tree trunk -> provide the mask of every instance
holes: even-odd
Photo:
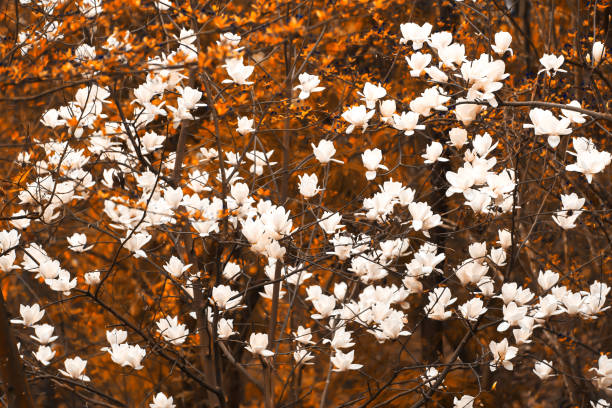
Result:
[[[0,372],[6,397],[7,405],[10,408],[32,408],[34,407],[31,395],[26,379],[22,363],[16,345],[15,341],[10,329],[10,325],[6,308],[2,292],[0,291]]]

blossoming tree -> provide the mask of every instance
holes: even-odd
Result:
[[[0,374],[3,406],[181,407],[294,406],[545,406],[609,407],[612,393],[608,303],[612,245],[609,144],[611,128],[610,2],[446,1],[208,1],[19,0],[2,3],[0,58],[2,157],[0,223]]]

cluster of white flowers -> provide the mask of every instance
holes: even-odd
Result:
[[[184,85],[184,69],[171,67],[179,55],[189,62],[198,61],[197,33],[184,27],[176,37],[177,50],[150,59],[147,78],[133,90],[132,109],[121,122],[105,121],[111,90],[92,84],[77,90],[73,101],[45,112],[40,122],[51,130],[68,132],[72,141],[39,142],[42,158],[33,164],[34,175],[17,197],[24,209],[13,214],[10,231],[0,231],[0,270],[5,274],[20,268],[42,279],[51,290],[67,297],[79,282],[36,242],[21,243],[21,231],[27,231],[32,222],[52,223],[61,217],[63,207],[91,198],[95,188],[114,190],[129,177],[130,194],[104,198],[103,220],[120,233],[117,246],[129,256],[157,265],[159,272],[190,297],[191,316],[196,316],[194,291],[199,289],[207,304],[206,319],[222,341],[242,335],[234,327],[234,319],[246,306],[247,274],[239,257],[224,260],[209,294],[193,283],[203,277],[195,261],[183,254],[150,253],[159,231],[184,221],[194,237],[215,239],[218,233],[232,234],[232,245],[249,247],[251,254],[263,258],[264,279],[257,287],[262,298],[279,303],[287,295],[302,296],[311,320],[319,323],[316,343],[309,323],[303,322],[293,334],[290,350],[297,365],[311,364],[328,344],[329,367],[336,373],[363,368],[355,362],[355,331],[362,331],[383,344],[411,335],[408,296],[415,295],[426,299],[420,315],[438,321],[456,318],[472,327],[487,313],[502,309],[497,331],[514,336],[489,342],[490,368],[512,370],[523,346],[555,315],[594,321],[605,309],[610,286],[595,280],[586,292],[559,285],[566,278],[553,270],[540,271],[532,288],[521,282],[503,282],[503,270],[521,232],[498,229],[498,243],[471,242],[457,266],[444,265],[447,250],[434,239],[436,229],[453,228],[417,188],[391,178],[394,170],[381,149],[372,146],[359,152],[368,186],[387,176],[371,195],[362,197],[354,214],[324,207],[329,170],[342,163],[331,136],[311,144],[316,167],[296,175],[299,204],[314,216],[307,227],[321,233],[326,257],[347,267],[326,286],[318,283],[318,264],[296,249],[293,200],[279,200],[279,205],[258,191],[260,180],[275,175],[273,151],[252,143],[242,152],[202,147],[197,151],[200,166],[189,168],[182,184],[168,175],[183,168],[178,156],[164,154],[169,135],[159,134],[149,125],[164,117],[176,129],[195,119],[194,112],[205,107],[203,90]],[[467,128],[482,112],[499,107],[503,80],[508,77],[504,61],[486,53],[471,61],[449,31],[432,33],[432,24],[401,24],[402,44],[412,43],[406,59],[411,77],[427,76],[432,85],[400,110],[383,85],[366,82],[357,95],[363,103],[348,108],[340,115],[348,124],[345,134],[378,126],[397,129],[399,137],[414,136],[426,129],[426,118],[453,108],[456,121]],[[427,166],[447,162],[443,175],[449,185],[437,186],[450,201],[463,194],[462,203],[478,216],[497,216],[517,209],[517,177],[511,161],[498,162],[499,142],[490,133],[472,134],[466,129],[454,126],[448,133],[449,140],[430,140],[421,156]],[[550,110],[535,108],[528,114],[536,136],[545,136],[554,150],[572,130],[569,125],[586,123],[586,115],[572,109],[562,109],[560,119]],[[38,323],[46,312],[37,304],[20,307],[20,318],[10,322],[34,329],[39,348],[33,355],[44,367],[50,364],[57,353],[49,345],[57,339],[52,325]],[[240,36],[227,31],[216,44],[230,55],[224,60],[228,86],[251,86],[255,65],[245,65]],[[589,183],[611,163],[611,153],[597,150],[591,139],[572,138],[576,163],[566,165],[565,171],[582,173]],[[116,329],[105,332],[109,346],[102,348],[116,364],[140,371],[148,351],[139,344],[127,344],[128,331]],[[167,348],[189,344],[190,332],[180,315],[155,315],[158,336]],[[585,209],[586,199],[574,193],[560,195],[562,206],[551,218],[564,230],[574,229],[578,218]],[[269,333],[253,332],[242,343],[249,352],[268,361],[277,353],[279,341]],[[326,89],[317,75],[300,72],[293,99],[301,103]],[[602,354],[593,381],[601,390],[612,392],[612,361]],[[75,380],[90,381],[84,373],[88,360],[66,357],[62,374]],[[65,239],[74,256],[87,256],[97,244],[88,245],[88,236],[80,231]],[[247,116],[237,116],[237,134],[244,139],[257,135],[259,124]],[[498,32],[490,48],[501,58],[512,50],[510,33]],[[549,76],[562,72],[563,56],[544,55],[540,61]],[[429,388],[444,379],[436,367],[426,367],[420,381]],[[552,361],[537,361],[532,372],[543,380],[555,375]],[[88,0],[78,7],[90,19],[102,12],[101,1]],[[96,49],[83,43],[73,51],[79,62],[95,59]],[[87,286],[100,285],[110,270],[83,273]],[[174,407],[173,398],[159,392],[153,399],[152,408]],[[454,399],[454,407],[471,407],[476,397],[465,395]],[[87,164],[99,160],[109,163],[100,174],[92,174]],[[108,38],[113,48],[129,47],[128,36]],[[430,288],[425,283],[433,273],[445,279],[445,284]],[[445,89],[450,82],[463,88],[462,97],[453,96]],[[601,44],[593,47],[593,63],[600,63],[604,51]],[[391,224],[398,226],[396,235],[377,235],[376,229],[388,230]],[[155,1],[160,11],[173,7],[171,1]],[[30,163],[30,153],[18,157],[19,162]],[[20,267],[16,262],[18,251],[24,253]],[[369,227],[359,231],[354,219]],[[216,175],[203,169],[206,164],[215,169]],[[566,106],[581,109],[579,100]],[[319,180],[318,169],[327,175]]]

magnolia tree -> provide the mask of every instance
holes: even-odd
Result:
[[[285,406],[551,406],[610,407],[612,392],[608,303],[611,260],[609,141],[612,127],[610,69],[605,44],[611,7],[607,2],[534,5],[524,1],[409,2],[295,1],[269,2],[144,2],[24,0],[3,4],[7,43],[2,46],[3,156],[0,250],[2,406],[180,407]]]

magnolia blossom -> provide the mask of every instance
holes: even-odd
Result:
[[[488,310],[487,308],[483,307],[483,301],[478,298],[472,298],[467,302],[459,306],[458,308],[461,314],[466,320],[474,322],[478,320],[478,318]]]
[[[496,43],[492,45],[492,49],[498,54],[502,55],[509,50],[512,55],[513,51],[509,47],[512,41],[512,37],[509,32],[501,31],[496,33],[494,37]]]
[[[146,258],[147,256],[145,252],[141,248],[149,242],[153,237],[147,232],[139,232],[130,234],[128,232],[128,237],[123,243],[124,247],[128,250],[134,253],[134,257],[138,258],[142,257]]]
[[[233,326],[233,319],[229,319],[221,318],[218,323],[217,326],[217,334],[220,339],[226,339],[235,334],[237,334],[238,333],[234,331]]]
[[[313,305],[317,312],[317,313],[311,315],[311,318],[318,320],[326,318],[333,314],[336,303],[336,300],[334,296],[329,296],[321,294],[312,300]]]
[[[553,54],[544,54],[539,60],[541,64],[544,68],[539,71],[538,70],[538,74],[545,71],[550,77],[550,71],[553,71],[553,76],[558,72],[568,72],[560,68],[564,61],[564,56],[562,55],[557,57]]]
[[[568,127],[572,121],[564,117],[557,119],[552,112],[538,108],[531,109],[529,116],[533,124],[524,124],[523,128],[534,128],[536,135],[548,135],[548,143],[552,148],[556,148],[560,141],[560,136],[564,135],[568,135],[572,133],[572,129]]]
[[[177,316],[172,317],[168,316],[161,319],[156,323],[159,332],[165,340],[175,345],[179,345],[184,343],[190,331],[187,329],[185,324],[179,324]]]
[[[238,123],[237,121],[238,126],[235,130],[240,134],[244,136],[255,131],[253,127],[254,120],[249,118],[245,116],[246,117],[238,117]]]
[[[408,42],[408,41],[412,41],[412,46],[414,50],[418,50],[422,48],[423,44],[427,41],[433,27],[430,23],[426,23],[421,26],[417,24],[413,23],[406,23],[400,25],[401,34],[403,38],[400,40],[400,44],[404,44]]]
[[[436,383],[438,378],[439,378],[439,371],[434,367],[428,367],[425,371],[425,373],[420,377],[426,387],[430,388],[437,387]]]
[[[220,40],[215,42],[218,45],[223,46],[238,47],[239,44],[241,40],[241,36],[230,32],[220,33]]]
[[[403,133],[407,136],[413,135],[415,129],[424,130],[426,126],[422,125],[418,125],[419,114],[411,111],[403,112],[399,115],[394,113],[392,116],[392,126],[396,129],[405,132]]]
[[[382,152],[377,148],[373,149],[367,149],[361,156],[364,167],[367,169],[366,174],[366,180],[373,180],[376,176],[377,172],[375,171],[378,169],[389,170],[386,166],[379,164],[382,160]]]
[[[333,349],[335,350],[353,347],[356,343],[353,343],[351,335],[353,333],[350,331],[346,331],[345,327],[344,326],[337,328],[334,332],[332,340],[327,339],[323,340],[323,344],[330,344]]]
[[[319,86],[320,80],[318,76],[309,74],[305,72],[299,75],[298,78],[300,82],[300,85],[297,85],[294,89],[300,89],[299,99],[304,100],[308,98],[312,92],[322,92],[325,88]]]
[[[191,264],[185,265],[175,256],[171,256],[170,260],[164,265],[164,270],[168,273],[175,278],[181,277],[184,272],[188,270],[191,266]]]
[[[47,366],[56,354],[56,351],[52,350],[51,347],[43,345],[39,345],[37,352],[33,352],[34,357],[42,364],[45,366]]]
[[[255,66],[244,66],[242,57],[239,58],[229,58],[225,60],[225,65],[223,65],[231,79],[227,79],[222,81],[222,83],[234,83],[238,85],[250,85],[254,83],[246,80],[253,72]]]
[[[577,226],[576,221],[580,214],[581,213],[577,212],[573,214],[568,214],[565,212],[558,212],[552,216],[554,222],[564,230],[569,230],[574,228]]]
[[[392,123],[393,115],[396,111],[396,104],[394,100],[390,99],[389,100],[385,100],[380,103],[380,111],[381,121],[384,123]]]
[[[426,153],[421,156],[425,159],[424,163],[429,164],[435,163],[437,161],[444,162],[450,160],[446,158],[440,157],[443,151],[443,145],[435,141],[428,145],[426,149]]]
[[[607,392],[612,391],[612,358],[609,358],[607,355],[603,354],[598,358],[598,367],[593,367],[588,371],[594,371],[596,376],[593,380],[596,387],[603,390]]]
[[[72,359],[69,358],[64,361],[65,370],[57,370],[62,374],[67,377],[68,377],[86,382],[90,381],[90,378],[84,375],[84,371],[87,364],[87,360],[83,360],[78,356]]]
[[[454,128],[449,131],[450,143],[450,144],[458,149],[461,149],[467,142],[467,138],[468,134],[466,130],[464,129],[458,128]]]
[[[330,360],[334,366],[333,371],[337,372],[341,372],[349,370],[357,370],[363,367],[363,365],[353,363],[354,357],[354,349],[347,353],[344,353],[339,350],[335,350],[335,354],[330,358]]]
[[[103,12],[102,5],[102,0],[83,0],[83,5],[78,7],[85,17],[92,18]]]
[[[468,395],[464,395],[459,399],[456,397],[454,397],[453,402],[453,408],[473,408],[474,400],[475,402],[475,397]]]
[[[406,60],[409,65],[411,69],[410,74],[413,77],[418,77],[422,75],[425,69],[430,63],[432,58],[430,54],[424,54],[420,52],[416,52],[409,57],[406,57]]]
[[[586,149],[577,148],[578,143],[576,138],[574,138],[574,146],[576,149],[576,156],[577,162],[566,166],[566,171],[573,171],[583,173],[590,184],[594,175],[601,172],[609,165],[612,160],[612,155],[605,151],[599,151],[594,147],[590,145]]]
[[[334,213],[325,211],[322,215],[319,224],[326,234],[335,234],[336,230],[340,229],[344,227],[344,225],[339,225],[342,219],[342,215],[339,213]]]
[[[301,195],[308,199],[319,193],[322,190],[317,186],[318,182],[318,178],[316,174],[307,175],[309,174],[306,174],[298,176],[299,180],[299,191]]]
[[[432,33],[428,39],[427,43],[439,53],[441,50],[446,48],[451,45],[453,40],[451,32],[445,31],[440,32]]]
[[[547,291],[555,285],[556,285],[559,279],[559,274],[554,272],[550,270],[540,271],[537,280],[538,285],[540,286],[543,291]]]
[[[490,350],[493,356],[493,360],[490,364],[491,371],[495,371],[499,365],[503,366],[506,370],[513,371],[513,363],[509,360],[511,360],[517,355],[518,349],[517,347],[511,346],[508,345],[508,340],[505,338],[500,342],[491,341],[489,344]]]
[[[361,127],[364,132],[367,128],[369,119],[371,119],[376,112],[373,110],[367,111],[366,106],[362,105],[358,105],[350,108],[342,114],[342,118],[346,121],[350,123],[346,130],[346,134],[351,134],[356,127]]]
[[[369,82],[364,85],[363,92],[358,92],[359,95],[362,96],[361,100],[365,101],[367,109],[374,109],[377,101],[382,98],[386,96],[387,92],[383,86],[379,85],[375,85]]]
[[[175,408],[176,406],[173,402],[173,397],[168,397],[164,394],[160,392],[153,397],[153,402],[148,406],[151,408]]]
[[[304,327],[300,325],[297,330],[297,331],[294,335],[295,340],[301,344],[305,345],[314,344],[314,342],[312,342],[312,338],[311,329],[309,328],[304,328]]]
[[[431,66],[424,69],[424,71],[428,74],[432,81],[443,83],[445,83],[449,81],[448,75],[438,68],[434,66]]]
[[[326,164],[332,161],[343,165],[343,162],[339,160],[332,158],[336,151],[335,147],[333,142],[328,140],[321,140],[317,146],[311,143],[312,148],[316,159],[322,164]]]
[[[34,326],[35,330],[35,336],[29,336],[35,340],[42,345],[47,345],[52,342],[56,340],[59,336],[53,336],[54,328],[53,326],[46,324],[38,325]]]
[[[251,333],[249,340],[249,345],[246,346],[245,349],[254,354],[258,354],[264,357],[269,357],[274,355],[274,352],[266,349],[268,345],[268,335],[264,333]]]
[[[34,304],[31,306],[27,306],[22,304],[20,307],[20,311],[21,319],[12,319],[10,322],[14,324],[21,324],[30,327],[34,325],[44,317],[45,310],[40,310],[40,306],[38,304]]]
[[[573,123],[583,124],[586,120],[585,115],[579,112],[573,110],[565,109],[561,109],[562,114]],[[575,100],[572,101],[566,105],[571,106],[577,108],[581,108],[581,105],[579,101]]]
[[[603,43],[599,41],[597,41],[593,43],[592,50],[592,55],[593,63],[594,65],[598,65],[601,61],[605,53],[605,47]]]
[[[141,363],[146,354],[146,350],[142,349],[139,345],[130,345],[126,343],[120,344],[112,344],[110,349],[106,348],[111,356],[112,361],[121,366],[128,366],[135,370],[140,370],[145,367]]]
[[[212,297],[211,299],[215,304],[219,308],[228,310],[233,308],[239,305],[241,301],[241,298],[238,291],[233,291],[230,286],[224,285],[220,285],[212,288]]]
[[[84,274],[84,279],[86,284],[90,286],[96,285],[100,283],[101,279],[100,272],[98,271],[93,271]]]
[[[294,361],[295,361],[297,365],[310,365],[315,363],[309,362],[315,358],[312,354],[312,353],[305,349],[301,348],[298,347],[294,353],[293,354]]]
[[[552,362],[545,360],[544,360],[540,362],[536,362],[533,371],[542,381],[551,377],[553,371]]]
[[[71,250],[75,252],[83,252],[87,251],[93,247],[93,246],[86,247],[87,237],[83,234],[76,233],[67,238]]]
[[[408,209],[412,217],[412,221],[411,226],[416,231],[423,230],[425,234],[429,229],[430,229],[442,224],[441,218],[439,214],[434,214],[431,210],[430,206],[425,202],[413,202],[409,204]]]
[[[470,125],[476,118],[478,114],[483,110],[483,106],[479,104],[467,103],[469,100],[462,98],[458,98],[457,101],[458,103],[455,108],[455,114],[456,118],[460,121],[466,126]]]

